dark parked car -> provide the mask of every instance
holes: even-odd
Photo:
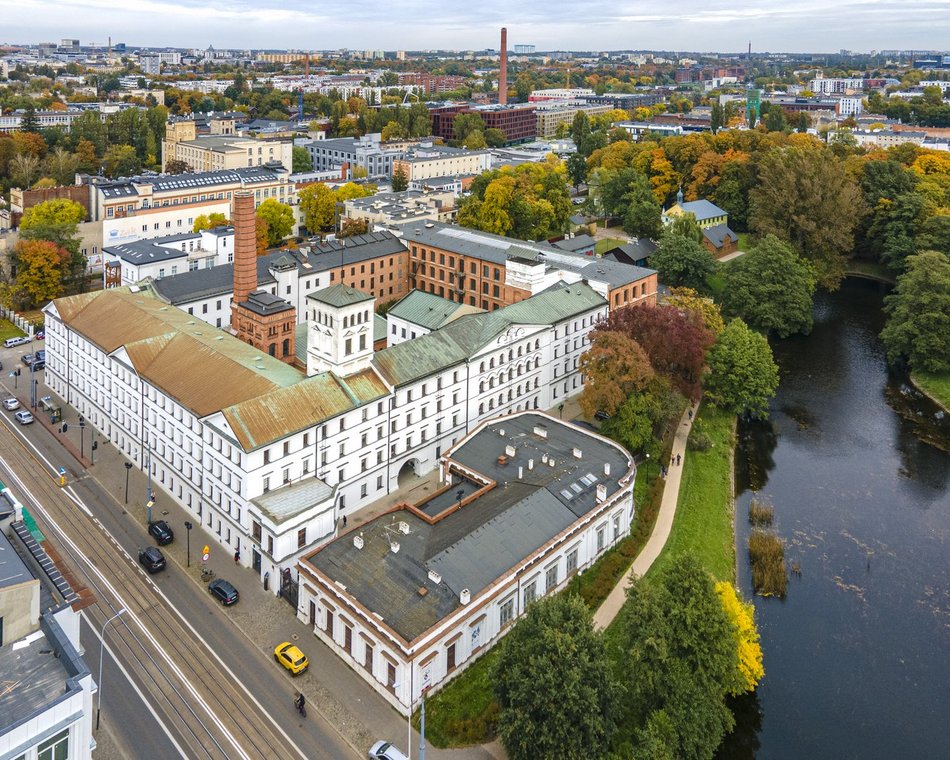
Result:
[[[226,607],[235,604],[239,598],[239,594],[236,588],[226,580],[220,579],[215,579],[209,583],[208,589],[210,593],[221,601]]]
[[[172,543],[174,539],[174,533],[165,520],[159,520],[149,524],[148,533],[154,537],[159,545],[162,546]]]
[[[148,573],[153,574],[166,568],[166,560],[160,549],[156,547],[149,547],[139,551],[139,561],[147,571]]]

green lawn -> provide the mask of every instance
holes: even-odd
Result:
[[[731,473],[735,416],[703,403],[698,416],[714,445],[706,452],[688,451],[685,463],[678,504],[670,537],[663,551],[648,573],[647,577],[666,566],[677,555],[688,552],[698,559],[718,580],[734,581],[735,554],[732,506],[732,488]]]
[[[950,410],[950,373],[937,374],[922,372],[914,372],[912,375],[913,382],[933,398],[945,408]]]
[[[5,340],[12,337],[24,336],[26,334],[10,322],[4,319],[0,319],[0,340]]]
[[[621,245],[625,244],[628,240],[617,238],[603,238],[597,240],[595,247],[595,255],[601,255],[607,251]]]

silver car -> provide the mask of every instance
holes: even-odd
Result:
[[[34,418],[31,412],[26,410],[23,410],[16,412],[15,417],[18,422],[22,425],[30,424],[34,422]]]
[[[11,397],[4,399],[3,404],[4,408],[8,411],[13,411],[17,410],[20,406],[19,400],[14,397]]]

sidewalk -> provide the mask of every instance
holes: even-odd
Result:
[[[669,466],[659,511],[653,531],[647,543],[635,559],[632,565],[622,577],[594,615],[594,627],[599,630],[606,628],[618,614],[626,599],[626,592],[632,578],[641,577],[647,572],[662,551],[669,537],[675,516],[682,473],[686,455],[686,445],[694,417],[698,409],[698,404],[690,407],[683,415],[675,435],[672,450],[672,458],[682,457],[681,464]]]

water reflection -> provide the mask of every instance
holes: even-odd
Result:
[[[751,592],[745,543],[750,529],[745,518],[753,492],[775,505],[775,530],[786,539],[786,559],[801,566],[801,577],[792,575],[785,601],[755,599],[767,669],[752,710],[736,704],[737,728],[719,757],[802,758],[950,757],[950,739],[944,727],[950,695],[950,563],[946,561],[950,532],[950,455],[950,419],[936,420],[932,403],[903,386],[902,377],[888,374],[878,334],[883,324],[880,293],[850,281],[837,293],[818,298],[814,329],[810,336],[778,342],[774,349],[783,379],[768,422],[740,424],[736,460],[739,584],[748,596]]]

